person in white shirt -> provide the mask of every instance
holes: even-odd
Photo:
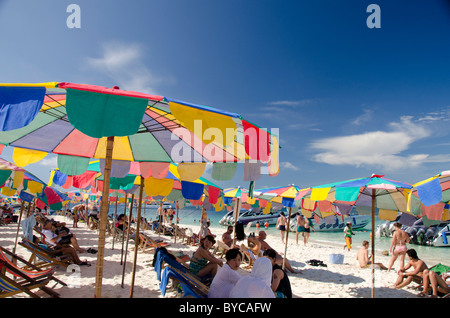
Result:
[[[42,232],[47,240],[44,241],[54,247],[58,245],[71,244],[77,252],[82,253],[86,251],[78,245],[78,242],[74,234],[70,234],[65,231],[60,231],[58,235],[53,232],[52,225],[52,221],[49,220],[45,221],[44,226]]]
[[[219,269],[212,282],[209,291],[208,298],[229,298],[231,290],[235,285],[242,277],[237,271],[239,269],[241,261],[241,255],[239,249],[234,248],[227,251],[225,255],[226,263]]]
[[[255,262],[253,266],[252,271],[249,275],[242,277],[236,284],[233,288],[230,294],[230,298],[275,298],[274,293],[271,288],[272,272],[272,262],[266,257],[259,257]]]

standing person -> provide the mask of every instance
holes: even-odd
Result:
[[[164,217],[163,203],[161,200],[160,205],[157,210],[158,226],[158,233],[162,227],[162,225]]]
[[[280,216],[277,221],[276,226],[280,231],[282,243],[284,244],[284,240],[286,229],[286,216],[285,218],[283,211],[282,213],[281,211]]]
[[[346,244],[344,246],[344,250],[347,246],[348,251],[350,251],[352,242],[352,237],[354,234],[351,226],[351,222],[347,222],[346,225],[345,229],[344,227],[344,232],[345,236],[344,236]]]
[[[413,279],[421,282],[424,277],[424,271],[428,269],[427,265],[423,261],[418,258],[417,253],[414,249],[410,249],[406,252],[410,260],[407,265],[402,268],[398,271],[398,277],[393,287],[399,289],[404,287],[411,283]],[[411,268],[412,266],[413,270],[409,272],[406,272],[407,269]]]
[[[271,285],[272,290],[275,294],[276,298],[292,298],[292,291],[290,282],[288,277],[286,273],[282,268],[282,267],[276,264],[276,258],[277,254],[275,250],[269,249],[264,252],[264,256],[265,256],[271,260],[273,268],[272,280]]]
[[[298,212],[297,218],[297,222],[296,239],[296,243],[298,246],[298,238],[300,233],[303,233],[300,235],[304,236],[305,228],[305,220],[303,216],[299,213]],[[306,246],[306,242],[304,239],[304,243]]]
[[[265,226],[265,230],[268,230],[269,226],[269,222],[267,220],[264,225]]]
[[[240,279],[242,276],[236,271],[239,269],[241,261],[241,255],[239,249],[234,248],[227,251],[225,255],[226,263],[219,269],[212,282],[209,291],[208,298],[229,298],[231,291],[235,285]]]
[[[394,232],[391,243],[390,248],[391,253],[392,251],[392,257],[388,266],[388,272],[391,268],[396,260],[400,255],[400,269],[403,269],[407,250],[406,244],[410,242],[409,235],[405,231],[401,229],[402,224],[397,221],[394,225]]]
[[[78,215],[83,216],[83,211],[86,208],[84,204],[77,204],[79,205],[75,205],[72,209],[73,217],[73,226],[74,228],[78,228],[77,224],[78,222]]]
[[[309,238],[311,229],[315,232],[315,230],[313,226],[312,222],[309,218],[305,220],[304,227],[304,231],[303,236],[304,244],[306,247],[306,244]]]

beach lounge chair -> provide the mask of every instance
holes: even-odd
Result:
[[[64,286],[68,285],[53,276],[55,269],[54,267],[43,270],[36,266],[30,263],[24,259],[8,250],[0,246],[0,259],[6,263],[8,263],[11,267],[32,278],[37,279],[43,277],[48,277],[52,280]],[[16,271],[13,271],[8,268],[5,268],[7,272],[17,277]],[[25,265],[23,268],[16,265],[17,261],[18,261]],[[8,254],[11,258],[11,261],[7,256]],[[30,267],[32,269],[26,269]]]
[[[46,286],[52,278],[51,275],[54,272],[49,272],[49,274],[40,276],[33,278],[25,274],[23,271],[19,270],[14,266],[10,265],[10,263],[0,258],[0,298],[10,297],[17,294],[21,293],[25,293],[34,298],[40,298],[40,296],[32,292],[31,290],[38,288],[46,293],[52,297],[59,298],[59,294],[54,291]],[[13,273],[14,278],[7,276],[7,272],[9,273]]]
[[[142,252],[147,252],[149,248],[151,251],[157,249],[155,248],[171,246],[169,245],[171,244],[164,242],[155,240],[149,236],[144,234],[145,233],[140,233],[139,235],[140,243],[138,248],[142,250]]]
[[[222,259],[226,253],[230,248],[228,245],[223,242],[219,240],[216,240],[216,243],[214,249],[213,254],[220,256]]]
[[[18,244],[24,247],[32,253],[28,262],[33,264],[37,267],[42,269],[43,268],[51,266],[62,266],[66,268],[71,264],[71,258],[68,256],[63,256],[59,257],[52,254],[52,252],[48,251],[41,247],[24,238],[22,242]]]
[[[246,245],[242,244],[241,243],[240,249],[243,254],[243,257],[242,261],[246,263],[247,263],[246,268],[251,268],[255,262],[257,258],[257,257]]]
[[[209,288],[203,284],[197,279],[187,272],[184,272],[171,266],[167,266],[164,270],[161,279],[160,289],[164,297],[165,295],[168,282],[171,278],[173,287],[178,287],[181,293],[181,297],[186,298],[206,298],[209,292]]]

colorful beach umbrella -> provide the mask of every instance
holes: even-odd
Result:
[[[439,223],[450,219],[449,207],[450,199],[450,171],[444,171],[432,177],[414,184],[411,191],[408,196],[408,201],[407,210],[416,216],[422,216],[424,223],[430,225]]]
[[[101,297],[106,218],[111,170],[114,164],[125,164],[132,161],[139,161],[142,166],[153,162],[177,162],[183,165],[189,164],[190,170],[200,171],[206,162],[213,162],[213,171],[217,167],[221,169],[224,163],[236,164],[240,160],[252,159],[267,163],[271,175],[276,175],[278,171],[278,150],[276,137],[244,119],[239,115],[218,110],[210,107],[193,104],[153,95],[89,85],[51,82],[34,84],[0,84],[0,144],[14,147],[13,159],[17,165],[22,166],[41,160],[49,152],[57,154],[59,169],[63,172],[77,175],[86,171],[90,158],[105,159],[103,197],[101,209],[95,297]],[[142,177],[140,191],[144,191]]]
[[[375,209],[378,208],[381,212],[385,211],[394,213],[407,211],[407,196],[413,185],[406,183],[387,179],[382,175],[377,175],[373,174],[371,177],[361,178],[311,187],[311,192],[308,198],[303,198],[312,201],[328,201],[340,206],[345,207],[362,206],[371,208],[372,220],[372,235],[371,239],[372,247],[372,297],[375,297],[375,277],[374,273],[375,253]]]

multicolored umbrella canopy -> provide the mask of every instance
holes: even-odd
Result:
[[[36,197],[36,206],[40,208],[47,206],[54,210],[60,210],[63,206],[63,202],[68,199],[67,195],[49,186],[43,181],[31,173],[20,167],[0,157],[0,183],[1,193],[6,196],[12,196],[18,194],[20,199],[24,201],[30,202]]]
[[[155,173],[153,177],[144,178],[144,190],[146,195],[150,197],[159,197],[162,199],[168,196],[171,202],[177,199],[183,198],[183,189],[185,196],[189,199],[200,199],[190,190],[195,188],[196,193],[203,194],[205,190],[214,191],[210,187],[216,188],[218,192],[222,188],[202,177],[192,181],[186,181],[182,180],[177,168],[177,165],[173,163],[167,163],[167,167],[160,173]],[[104,178],[102,172],[100,160],[90,161],[87,171],[81,175],[69,176],[63,173],[58,169],[52,170],[49,184],[55,183],[62,187],[67,189],[73,186],[77,188],[83,189],[92,187],[97,192],[102,192]],[[117,172],[116,177],[110,177],[110,189],[115,190],[124,190],[128,192],[133,192],[139,187],[141,175],[138,162],[132,162],[129,171],[127,170]]]
[[[0,144],[14,147],[14,161],[20,166],[40,160],[48,153],[58,154],[58,166],[74,166],[81,170],[87,167],[90,158],[106,158],[106,136],[115,136],[112,160],[150,162],[195,162],[234,163],[248,159],[259,160],[270,163],[273,167],[277,166],[277,157],[272,155],[271,147],[276,138],[265,131],[243,119],[240,115],[165,97],[88,85],[56,83],[28,84],[0,84],[0,104],[2,108],[0,115]]]
[[[356,206],[371,207],[372,221],[372,233],[375,233],[375,209],[378,208],[380,212],[394,213],[401,212],[407,212],[407,194],[411,191],[412,185],[402,182],[387,179],[382,175],[374,175],[370,177],[361,178],[312,187],[309,200],[313,202],[318,202],[322,201],[331,202],[338,207],[351,207]],[[372,264],[375,264],[375,235],[372,235]],[[372,266],[372,297],[375,297],[375,283],[374,266]]]
[[[295,200],[302,189],[298,186],[292,185],[287,186],[273,187],[269,188],[259,189],[255,190],[255,194],[258,198],[274,202],[279,203],[286,207],[295,207]]]
[[[200,173],[206,162],[212,162],[222,168],[223,163],[235,164],[238,160],[254,159],[268,164],[269,175],[273,176],[278,173],[277,140],[266,131],[247,121],[237,114],[222,111],[209,107],[192,104],[158,96],[123,90],[89,85],[51,82],[34,84],[0,84],[0,144],[14,147],[13,161],[20,166],[39,161],[50,152],[58,155],[58,166],[61,170],[69,168],[73,176],[86,171],[91,158],[105,158],[105,181],[106,185],[103,189],[100,221],[95,296],[100,297],[103,272],[103,263],[107,208],[112,160],[150,162],[175,162],[188,164],[196,173]]]
[[[439,223],[450,219],[449,207],[450,197],[450,171],[444,171],[439,174],[425,180],[415,183],[411,191],[408,196],[408,205],[407,207],[408,211],[417,216],[421,215],[425,219],[424,223],[428,224]]]

